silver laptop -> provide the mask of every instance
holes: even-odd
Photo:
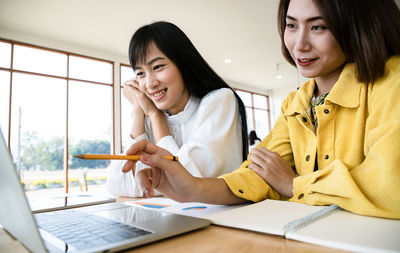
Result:
[[[10,154],[3,137],[0,132],[0,223],[4,229],[17,239],[28,249],[33,252],[94,252],[117,251],[153,242],[165,238],[204,227],[210,224],[209,220],[175,214],[117,203],[109,203],[77,208],[73,208],[57,211],[38,213],[33,214],[28,203],[23,189],[18,179]]]

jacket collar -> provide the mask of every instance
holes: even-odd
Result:
[[[354,64],[346,64],[339,77],[339,78],[326,98],[325,97],[326,104],[336,104],[343,107],[351,108],[355,108],[359,106],[360,102],[360,93],[362,84],[357,81],[355,74]],[[287,116],[292,115],[296,113],[302,113],[309,110],[311,98],[313,97],[315,86],[315,79],[311,79],[302,85],[295,95],[291,104],[285,114]]]

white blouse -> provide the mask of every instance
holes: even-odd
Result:
[[[194,176],[199,177],[217,177],[237,169],[243,161],[242,158],[242,141],[240,117],[238,109],[238,104],[232,91],[227,88],[222,88],[211,92],[201,99],[191,96],[183,111],[175,115],[169,116],[166,112],[165,114],[172,136],[166,136],[159,140],[156,145],[160,146],[179,158],[179,162]],[[141,190],[138,186],[132,173],[123,173],[121,169],[125,161],[113,160],[109,167],[109,173],[107,183],[108,189],[111,194],[118,196],[140,197],[143,195]],[[145,139],[154,142],[150,119],[146,118],[145,125],[146,133],[134,139],[132,144],[140,140]],[[147,166],[139,162],[136,165],[136,173]]]

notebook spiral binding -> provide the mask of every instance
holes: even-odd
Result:
[[[285,234],[288,232],[295,232],[300,229],[305,227],[310,224],[330,215],[336,211],[340,210],[341,208],[336,205],[331,205],[318,211],[308,215],[304,217],[293,221],[286,224],[284,227]]]

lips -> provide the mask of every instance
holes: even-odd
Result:
[[[154,100],[158,100],[162,99],[165,95],[168,89],[166,87],[165,89],[159,90],[155,92],[151,93],[150,93],[152,97]]]
[[[317,58],[297,58],[297,64],[301,66],[307,66],[313,63]]]

